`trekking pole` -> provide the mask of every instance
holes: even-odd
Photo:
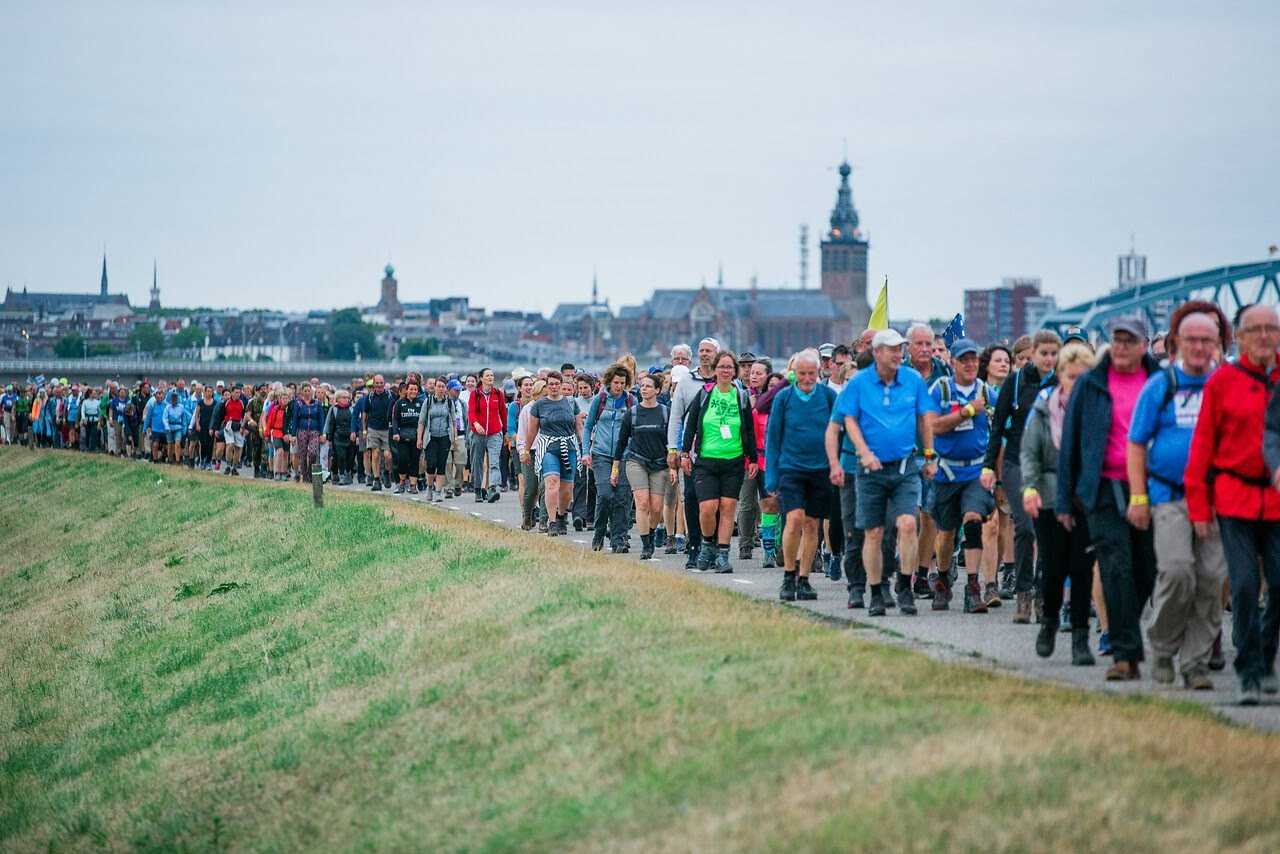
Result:
[[[318,465],[314,465],[311,470],[314,506],[318,508],[323,507],[323,469]]]

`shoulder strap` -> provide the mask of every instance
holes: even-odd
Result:
[[[1243,373],[1247,376],[1263,384],[1269,391],[1273,386],[1269,376],[1253,371],[1236,361],[1226,363],[1230,366]]]
[[[1015,378],[1012,389],[1012,411],[1017,412],[1020,408],[1020,386],[1023,370],[1018,370],[1015,374]]]
[[[1177,373],[1172,363],[1164,367],[1163,371],[1166,381],[1166,389],[1162,400],[1161,411],[1175,398],[1178,388]]]

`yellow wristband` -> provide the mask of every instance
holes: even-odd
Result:
[[[1131,494],[1129,501],[1130,506],[1142,506],[1149,505],[1149,496],[1145,494]]]
[[[976,415],[976,410],[971,402],[964,406],[962,411],[970,418],[974,418]]]

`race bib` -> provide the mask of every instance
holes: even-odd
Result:
[[[731,430],[728,424],[722,423],[720,426],[720,434],[722,439],[726,440],[730,440],[732,436]]]

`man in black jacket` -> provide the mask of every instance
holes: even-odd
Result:
[[[1035,536],[1033,523],[1021,505],[1022,476],[1019,463],[1021,440],[1026,419],[1040,390],[1053,382],[1053,374],[1061,341],[1057,333],[1050,330],[1038,330],[1032,339],[1033,353],[1031,360],[1015,375],[1007,378],[1000,391],[991,423],[990,440],[981,476],[981,486],[991,490],[999,479],[1008,497],[1014,526],[1014,563],[1012,572],[1005,572],[1000,580],[1002,598],[1017,597],[1014,622],[1029,623],[1034,587]],[[999,464],[1002,447],[1004,451],[1003,465]]]
[[[1133,410],[1147,377],[1160,367],[1147,351],[1149,339],[1145,321],[1139,316],[1121,316],[1110,324],[1110,348],[1094,368],[1082,376],[1073,389],[1062,429],[1055,511],[1062,526],[1070,531],[1074,526],[1073,510],[1083,510],[1098,563],[1107,607],[1114,662],[1106,674],[1107,681],[1137,680],[1144,653],[1140,624],[1141,611],[1154,590],[1156,565],[1152,531],[1132,527],[1125,517],[1130,504],[1146,503],[1147,495],[1130,494],[1127,466],[1127,443]]]

